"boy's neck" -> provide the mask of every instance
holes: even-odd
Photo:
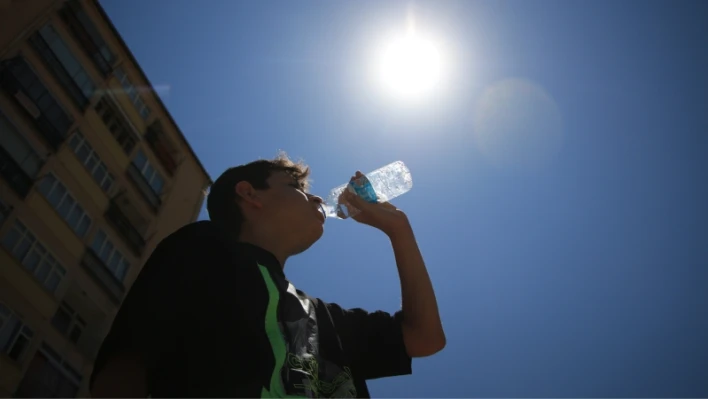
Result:
[[[238,236],[238,241],[257,246],[271,253],[277,260],[282,268],[284,269],[285,263],[289,256],[288,251],[284,248],[280,247],[276,244],[279,240],[273,239],[273,235],[262,233],[264,232],[253,231],[252,229],[244,228]]]

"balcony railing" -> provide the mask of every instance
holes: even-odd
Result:
[[[70,96],[76,105],[80,110],[84,110],[89,103],[89,99],[82,89],[71,76],[47,42],[39,33],[36,33],[29,38],[29,41],[48,67]],[[68,55],[69,58],[73,59],[73,55]],[[79,69],[83,72],[83,68],[78,66]]]
[[[33,181],[31,177],[27,175],[6,150],[2,147],[0,147],[0,173],[9,185],[21,198],[25,198],[33,186]]]
[[[77,0],[69,0],[59,13],[62,18],[84,50],[104,76],[108,76],[112,70],[112,65],[116,58],[109,49],[105,41],[101,36],[97,29],[90,20]]]
[[[73,122],[70,116],[66,113],[22,57],[16,57],[1,63],[0,68],[0,85],[9,95],[14,97],[19,106],[23,108],[34,121],[39,131],[53,149],[57,150],[65,138]]]
[[[127,173],[131,180],[154,211],[157,211],[161,205],[161,200],[158,194],[157,195],[148,182],[144,177],[140,171],[135,165],[131,163],[128,168]]]
[[[178,164],[171,150],[164,133],[157,127],[154,124],[149,127],[144,137],[162,165],[169,174],[173,176]]]
[[[103,96],[96,104],[95,109],[103,121],[112,136],[121,147],[125,154],[129,155],[134,148],[139,138],[137,131],[124,114],[109,96]]]
[[[66,362],[54,349],[44,341],[39,349],[35,352],[27,370],[14,393],[13,397],[18,398],[47,398],[51,397],[72,398],[77,396],[83,376]]]
[[[105,215],[106,217],[120,233],[129,245],[132,251],[139,257],[141,256],[145,247],[146,243],[143,237],[130,220],[123,212],[119,206],[115,201],[111,201],[108,209]]]
[[[125,293],[125,287],[111,272],[104,264],[102,260],[96,255],[92,249],[87,248],[85,253],[81,261],[82,266],[89,274],[106,292],[115,304],[120,304]]]

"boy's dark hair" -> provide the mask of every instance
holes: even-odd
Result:
[[[241,209],[238,204],[239,198],[236,194],[235,187],[240,181],[247,181],[256,189],[269,189],[267,179],[275,172],[283,171],[291,175],[301,186],[306,191],[309,187],[309,180],[310,168],[302,162],[295,163],[282,151],[276,158],[269,160],[259,160],[238,166],[229,168],[218,177],[211,187],[207,199],[207,208],[210,220],[220,224],[235,234],[239,234],[244,219]]]

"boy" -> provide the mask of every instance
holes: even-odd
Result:
[[[282,155],[273,160],[260,160],[226,170],[213,184],[206,202],[210,220],[188,224],[162,241],[154,251],[127,296],[99,352],[90,383],[93,397],[312,397],[369,397],[365,380],[411,373],[411,358],[433,355],[445,346],[445,338],[432,285],[406,215],[389,203],[370,204],[345,191],[341,200],[360,210],[353,219],[383,231],[391,241],[401,282],[402,310],[394,314],[348,309],[310,297],[290,284],[282,271],[288,258],[309,249],[322,235],[325,217],[321,210],[322,199],[307,192],[308,168]]]

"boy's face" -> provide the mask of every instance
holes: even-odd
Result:
[[[274,172],[268,179],[269,188],[261,191],[263,209],[261,213],[264,223],[273,223],[274,229],[277,229],[277,235],[292,241],[297,253],[304,251],[317,241],[323,234],[325,218],[321,208],[322,198],[306,193],[294,178],[285,172]]]

